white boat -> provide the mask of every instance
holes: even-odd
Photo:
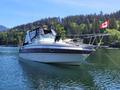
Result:
[[[94,47],[90,45],[81,45],[69,44],[65,42],[58,37],[56,33],[53,29],[49,30],[37,28],[38,29],[36,29],[32,31],[27,31],[27,32],[24,44],[23,45],[20,49],[19,52],[19,57],[24,59],[21,60],[23,60],[34,61],[44,63],[50,63],[67,64],[77,64],[77,65],[79,64],[87,58],[91,53],[95,51]]]

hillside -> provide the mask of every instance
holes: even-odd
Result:
[[[49,26],[51,26],[51,25],[55,27],[57,29],[63,27],[64,27],[64,29],[66,33],[64,33],[68,36],[72,36],[71,35],[73,36],[83,34],[99,33],[100,32],[99,25],[103,22],[108,19],[110,20],[110,24],[109,28],[112,29],[118,29],[120,32],[120,11],[117,12],[109,14],[103,14],[101,11],[100,14],[96,15],[98,14],[82,15],[68,16],[63,18],[57,17],[50,18],[46,18],[33,22],[26,24],[22,24],[24,25],[17,26],[13,28],[10,29],[13,31],[24,31],[31,30],[35,28],[40,27],[45,24]],[[60,31],[59,29],[58,31]]]
[[[3,31],[7,31],[8,28],[2,25],[0,25],[0,32]]]
[[[83,34],[100,33],[101,29],[100,31],[99,25],[106,20],[110,19],[110,24],[108,29],[114,29],[118,31],[120,31],[120,11],[115,12],[110,14],[103,14],[101,11],[100,14],[81,15],[69,16],[63,18],[57,17],[50,18],[46,18],[33,22],[26,24],[25,24],[18,26],[15,27],[10,29],[8,32],[2,33],[0,37],[0,41],[8,44],[10,43],[14,44],[18,44],[22,42],[23,42],[23,38],[25,33],[27,30],[31,30],[36,28],[38,27],[42,27],[44,25],[53,26],[56,30],[62,37],[69,37],[74,38],[72,37],[81,36],[79,35]]]

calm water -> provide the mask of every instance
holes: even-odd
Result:
[[[107,50],[103,49],[99,50],[95,53],[94,53],[88,58],[86,62],[83,63],[79,66],[56,65],[38,63],[24,62],[24,63],[19,61],[18,52],[18,48],[12,47],[0,47],[0,90],[120,90],[120,50],[113,50],[111,49]]]

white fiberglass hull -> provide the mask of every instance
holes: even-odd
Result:
[[[23,59],[20,60],[24,59],[30,61],[28,60],[33,61],[45,63],[52,63],[67,64],[76,64],[77,65],[84,61],[89,55],[90,54],[68,54],[64,53],[66,54],[60,53],[21,53],[20,52],[19,57]]]
[[[48,44],[32,45],[27,45],[23,47],[19,50],[19,54],[20,58],[24,58],[20,60],[24,60],[24,59],[29,61],[33,61],[45,63],[51,63],[66,64],[79,64],[85,60],[93,51],[95,51],[94,49],[88,46],[72,46],[64,44],[59,44],[53,43],[55,44]]]

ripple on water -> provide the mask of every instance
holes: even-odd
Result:
[[[94,54],[98,54],[96,55],[92,55],[95,57],[90,59],[87,64],[82,64],[79,66],[75,66],[59,65],[55,65],[39,63],[31,62],[21,62],[19,61],[18,52],[18,48],[14,47],[0,47],[0,90],[105,90],[103,89],[110,90],[120,90],[120,73],[119,68],[115,67],[116,68],[112,67],[117,60],[114,60],[114,63],[113,60],[114,56],[110,50],[110,52],[105,50],[101,51],[101,50]],[[111,57],[108,57],[108,55],[110,56],[111,53]],[[117,59],[119,59],[118,56]],[[102,52],[103,54],[100,53]],[[102,56],[102,60],[101,58]],[[111,58],[112,56],[112,60]]]

